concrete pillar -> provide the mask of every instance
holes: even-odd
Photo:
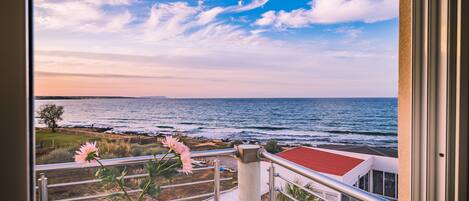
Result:
[[[261,201],[261,192],[260,159],[259,155],[260,145],[237,145],[238,153],[238,188],[239,190],[238,201]]]

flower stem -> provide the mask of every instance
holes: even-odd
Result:
[[[123,192],[126,199],[126,200],[131,201],[131,200],[126,190],[125,189],[123,184],[120,179],[124,179],[122,178],[123,177],[119,178],[116,181],[116,182],[120,188]],[[102,169],[105,169],[106,168],[99,159],[95,159],[96,162],[100,165]]]
[[[119,186],[123,192],[124,193],[124,197],[129,201],[131,201],[131,200],[121,181],[119,179],[117,180],[116,181],[116,182]]]
[[[143,197],[146,192],[146,190],[147,192],[149,188],[151,183],[152,179],[153,178],[149,177],[147,183],[146,183],[144,188],[140,194],[137,200],[138,201],[140,201]]]
[[[162,170],[158,172],[158,176],[161,172],[162,173],[167,170],[175,166],[176,165],[178,165],[178,163],[175,163]]]
[[[148,191],[149,188],[153,178],[149,176],[148,175],[148,180],[138,198],[137,201],[139,201],[143,198],[144,194]],[[175,163],[162,170],[160,170],[160,167],[164,166],[167,162],[167,161],[172,160],[172,159],[173,158],[169,159],[162,164],[158,166],[155,176],[158,176],[165,171],[177,165],[177,163]],[[163,156],[162,160],[164,158]]]

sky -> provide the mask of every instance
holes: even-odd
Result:
[[[195,0],[191,1],[161,0],[34,0],[35,94],[41,96],[163,96],[177,98],[240,98],[285,97],[397,97],[398,0]]]

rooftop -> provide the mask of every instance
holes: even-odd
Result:
[[[364,160],[347,156],[331,153],[314,149],[315,148],[297,147],[275,154],[278,156],[313,170],[324,173],[340,176],[344,175],[351,170],[364,161]]]
[[[378,147],[363,146],[349,145],[336,145],[326,144],[324,145],[318,145],[317,147],[319,148],[330,149],[334,150],[351,152],[358,153],[373,155],[379,156],[383,156],[396,158],[398,157],[397,150],[392,148]]]

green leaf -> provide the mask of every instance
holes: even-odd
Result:
[[[160,186],[156,185],[151,185],[153,186],[150,186],[147,192],[146,193],[146,194],[151,196],[156,197],[160,194],[161,190]]]
[[[139,185],[140,189],[144,189],[146,184],[150,181],[151,182],[150,185],[153,185],[154,181],[154,180],[148,177],[144,179]]]
[[[159,168],[157,168],[157,164],[155,160],[149,160],[146,164],[146,169],[150,177],[153,178],[157,176],[157,171],[155,171]]]
[[[105,198],[108,200],[113,201],[121,200],[125,197],[124,196],[123,194],[113,193],[115,194],[111,194]]]
[[[103,180],[101,181],[104,183],[111,183],[115,181],[117,176],[116,177],[115,171],[112,170],[107,168],[100,168],[95,174],[96,177]]]

